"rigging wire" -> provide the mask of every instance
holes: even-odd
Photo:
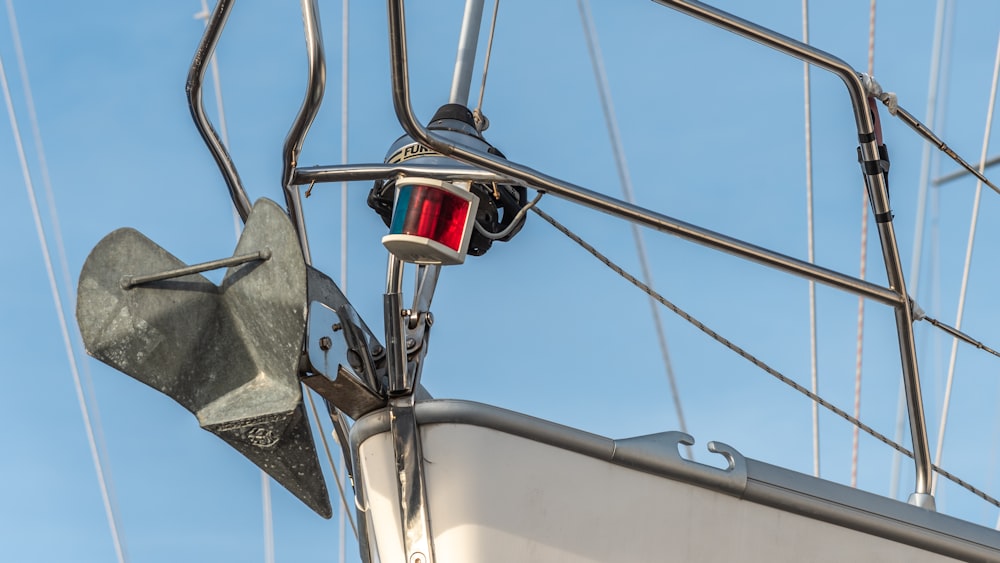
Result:
[[[495,0],[493,10],[486,52],[484,58],[483,69],[479,94],[476,108],[472,112],[476,128],[481,132],[486,130],[490,124],[482,112],[482,107],[493,43],[498,13],[499,4],[499,0]],[[517,224],[516,220],[511,224]]]
[[[33,184],[30,173],[5,69],[0,56],[0,83],[2,87],[23,177],[43,257],[65,349],[88,442],[92,460],[94,466],[117,559],[121,563],[127,561],[122,534],[113,499],[111,482],[98,446],[95,428],[96,419],[91,416],[81,379],[63,304],[57,282],[52,259],[40,214]],[[20,53],[20,44],[16,21],[13,16],[12,0],[8,0],[7,5],[12,29]],[[26,67],[22,66],[22,71],[26,71]],[[35,141],[40,143],[40,137]]]
[[[859,418],[860,412],[862,375],[865,298],[858,296],[856,355],[854,397],[854,416]],[[862,200],[859,279],[866,279],[868,225],[868,191],[864,188]],[[869,14],[868,57],[868,76],[873,76],[875,35],[876,0],[871,0]],[[855,427],[852,432],[852,445],[850,486],[857,487],[859,443],[858,427]],[[879,139],[880,145],[883,140]]]
[[[588,0],[578,0],[577,3],[590,58],[598,85],[602,108],[623,193],[626,201],[631,204],[635,203],[634,192],[611,96],[610,89],[597,36],[596,29]],[[664,327],[655,301],[651,295],[649,302],[659,346],[681,431],[687,433],[687,428],[678,387],[668,348]],[[643,279],[649,286],[653,285],[652,273],[649,264],[642,234],[637,225],[629,223],[639,259]],[[688,457],[694,460],[692,446],[686,446]]]
[[[270,479],[265,471],[260,470],[262,503],[264,556],[265,563],[275,563],[275,550],[273,526],[273,513],[271,500]],[[219,127],[222,145],[228,149],[230,146],[221,86],[221,82],[217,55],[213,52],[209,62],[212,75]],[[231,208],[235,237],[238,243],[241,235],[243,223],[234,204]],[[208,26],[211,13],[208,7],[207,0],[201,0],[202,11],[194,15],[195,19],[203,20],[205,26]]]
[[[815,393],[791,379],[710,328],[673,303],[615,263],[577,235],[535,205],[531,210],[627,281],[644,292],[649,296],[711,338],[781,382],[852,424],[876,439],[908,457],[914,458],[911,451]],[[931,468],[936,472],[994,506],[1000,507],[999,500],[933,463]]]
[[[811,83],[810,79],[811,65],[807,62],[803,62],[803,67],[805,130],[806,207],[807,217],[807,241],[808,263],[814,263],[815,255],[814,226],[813,171],[811,120]],[[816,292],[814,280],[808,280],[809,300],[810,352],[811,391],[818,394],[818,358]],[[813,402],[811,406],[813,453],[813,475],[820,478],[820,458],[819,413],[818,404]],[[809,18],[808,0],[802,0],[802,29],[803,43],[809,44]]]
[[[331,467],[339,494],[342,505],[347,513],[349,519],[356,539],[358,538],[358,530],[353,518],[348,508],[344,489],[337,466],[334,461],[327,437],[310,390],[306,389],[303,393],[307,399],[316,424],[319,429],[319,433],[324,450]]]
[[[961,326],[963,317],[973,250],[978,222],[979,210],[983,185],[982,180],[977,180],[968,238],[955,325],[955,330],[961,330]],[[951,393],[953,386],[955,365],[957,360],[957,350],[959,338],[955,337],[952,342],[945,388],[945,392],[938,431],[935,458],[935,463],[939,463],[943,454],[943,443],[949,412]],[[1000,75],[1000,34],[998,34],[998,40],[984,135],[981,153],[980,163],[985,163],[987,156],[997,93],[998,79]],[[936,489],[937,479],[933,478],[931,488],[932,496]]]
[[[923,143],[922,150],[913,246],[908,284],[913,296],[918,295],[924,240],[924,226],[926,222],[926,202],[930,183],[932,155],[936,162],[941,157],[939,152],[932,153],[930,144]],[[928,87],[928,99],[925,114],[925,121],[930,128],[937,127],[938,119],[936,112],[938,101],[938,90],[941,83],[942,52],[944,47],[945,21],[951,22],[950,11],[953,4],[947,0],[937,0]],[[902,441],[905,423],[905,394],[904,383],[900,381],[897,400],[895,440]],[[897,451],[893,456],[890,484],[890,496],[895,499],[898,495],[899,477],[901,469],[901,457]],[[949,9],[946,19],[946,4]]]
[[[342,21],[341,31],[342,47],[341,70],[341,161],[345,165],[348,161],[349,130],[349,0],[342,0]],[[346,298],[348,290],[347,286],[348,276],[348,182],[344,181],[341,185],[341,242],[340,287]],[[338,550],[339,562],[344,563],[346,555],[345,542],[346,531],[345,518],[348,512],[346,508],[346,499],[342,498],[343,502],[338,506]],[[342,458],[339,468],[332,469],[338,474],[338,482],[346,481],[346,466],[347,460]],[[340,490],[342,496],[344,491]]]

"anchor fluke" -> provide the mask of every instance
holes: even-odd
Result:
[[[329,518],[333,512],[303,404],[298,372],[307,321],[307,273],[296,233],[284,211],[275,203],[262,198],[254,207],[232,258],[189,267],[134,229],[119,229],[103,239],[90,254],[80,276],[77,317],[88,353],[101,361],[162,392],[195,414],[201,427],[223,439],[322,516]],[[198,273],[207,268],[229,266],[220,287]]]

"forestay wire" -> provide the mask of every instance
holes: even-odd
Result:
[[[43,228],[34,189],[28,167],[10,93],[10,88],[7,82],[7,74],[0,59],[0,81],[2,85],[19,158],[21,162],[21,170],[31,206],[31,211],[35,221],[35,228],[45,261],[45,268],[47,272],[61,332],[77,397],[90,450],[104,507],[119,563],[124,563],[126,559],[117,516],[111,499],[110,484],[104,469],[104,463],[98,450],[94,427],[82,386],[64,309],[52,263],[52,258]],[[12,6],[8,0],[8,7]]]
[[[811,65],[807,62],[803,62],[803,79],[805,123],[804,130],[806,186],[807,228],[807,256],[809,263],[814,263],[815,255],[813,187],[813,170],[811,124],[811,83],[810,79]],[[811,392],[818,393],[818,368],[817,307],[815,281],[808,280],[809,300]],[[819,413],[817,403],[813,402],[811,406],[813,453],[813,475],[820,477],[820,454]],[[808,0],[802,0],[802,29],[803,43],[809,44],[809,15]]]
[[[865,299],[859,295],[858,300],[856,353],[854,400],[854,416],[859,417],[860,413],[864,333]],[[869,202],[867,189],[862,189],[862,200],[859,279],[866,280]],[[875,22],[876,16],[876,0],[871,0],[869,14],[868,55],[867,64],[868,76],[872,76],[874,71]],[[851,474],[850,483],[852,487],[857,487],[859,443],[858,427],[854,427],[852,434]],[[876,119],[876,129],[880,137],[880,126]],[[882,144],[882,139],[878,137],[878,143]]]
[[[60,294],[46,235],[43,226],[11,95],[6,73],[0,56],[0,83],[2,87],[24,181],[43,257],[65,349],[87,437],[92,460],[94,466],[117,559],[121,563],[125,563],[127,559],[113,494],[113,489],[99,442],[100,436],[96,407],[92,417],[84,390],[66,318],[65,308]],[[36,139],[36,147],[41,147],[41,140],[32,98],[12,0],[7,0],[7,11],[13,39],[18,56],[30,116]],[[43,155],[43,151],[39,150],[39,158],[43,165],[43,177],[48,183],[48,174]],[[56,239],[61,258],[65,255],[60,234]],[[51,210],[55,218],[54,228],[58,234],[58,219],[52,206]],[[51,190],[48,191],[51,205]]]
[[[587,43],[588,51],[597,82],[603,112],[623,193],[626,201],[635,204],[634,191],[625,158],[625,154],[610,92],[610,88],[604,66],[596,31],[588,0],[578,0],[578,6]],[[659,346],[681,432],[688,433],[675,374],[668,347],[662,320],[655,302],[651,297],[649,302]],[[632,233],[639,260],[643,278],[646,284],[652,285],[652,275],[642,234],[637,225],[630,223]],[[694,452],[690,446],[686,446],[687,455],[693,459]]]
[[[913,458],[911,451],[793,380],[711,329],[628,272],[535,205],[531,210],[603,263],[613,271],[711,338],[750,362],[768,374],[802,394],[876,439],[908,457]],[[936,465],[931,465],[934,471],[993,505],[1000,508],[1000,501],[976,487]]]
[[[971,218],[956,318],[955,329],[960,331],[964,312],[971,262],[978,222],[980,204],[983,185],[983,180],[977,181]],[[935,456],[935,462],[939,464],[943,453],[943,443],[949,412],[951,394],[957,357],[958,335],[952,343],[944,398],[938,432]],[[984,134],[980,162],[985,164],[989,143],[997,94],[998,80],[1000,76],[1000,34],[998,40]],[[932,481],[931,491],[932,495],[936,489],[937,478]],[[984,164],[980,164],[980,176]]]

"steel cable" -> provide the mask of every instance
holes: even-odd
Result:
[[[961,286],[954,328],[960,332],[963,318],[973,251],[976,234],[983,183],[980,179],[976,185],[962,277]],[[950,402],[957,356],[958,340],[957,336],[952,342],[945,392],[938,432],[935,456],[935,463],[939,463],[943,455],[943,443],[949,414]],[[1000,73],[1000,34],[998,40],[984,134],[980,162],[985,163],[989,144]],[[937,479],[932,481],[932,495],[936,489]]]
[[[634,192],[611,96],[610,87],[604,65],[596,30],[588,0],[578,0],[578,8],[580,12],[584,34],[587,42],[588,50],[598,87],[602,109],[624,198],[630,205],[635,203]],[[681,431],[688,432],[676,377],[670,355],[662,320],[655,302],[651,297],[649,303],[661,355]],[[630,223],[631,231],[639,260],[643,279],[649,286],[653,285],[652,273],[648,260],[643,237],[641,232],[636,224]],[[693,460],[694,452],[690,445],[685,447],[688,455]]]
[[[84,377],[80,372],[54,270],[53,264],[39,210],[4,66],[0,57],[0,78],[16,147],[39,241],[44,260],[67,357],[102,498],[117,558],[120,563],[128,561],[111,478],[107,468],[107,456],[91,379],[84,363]],[[70,279],[58,216],[55,209],[53,194],[29,81],[27,69],[12,0],[7,0],[8,17],[19,65],[27,105],[53,225],[53,234],[64,277],[68,286]],[[84,385],[91,398],[88,400]]]
[[[708,336],[778,380],[792,388],[886,445],[911,458],[914,456],[911,451],[791,379],[702,323],[615,263],[587,242],[535,205],[531,210],[580,246],[616,273]],[[958,477],[936,465],[931,465],[934,471],[993,505],[1000,508],[1000,501]]]

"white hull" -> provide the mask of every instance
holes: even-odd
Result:
[[[718,448],[734,454],[733,469],[723,470],[683,460],[677,455],[678,432],[616,441],[485,405],[456,401],[429,401],[415,407],[421,433],[432,545],[436,561],[494,562],[801,561],[834,562],[849,561],[916,562],[1000,560],[1000,533],[929,511],[744,458],[721,444]],[[405,561],[397,481],[387,412],[379,411],[363,418],[352,433],[361,503],[375,561]]]

